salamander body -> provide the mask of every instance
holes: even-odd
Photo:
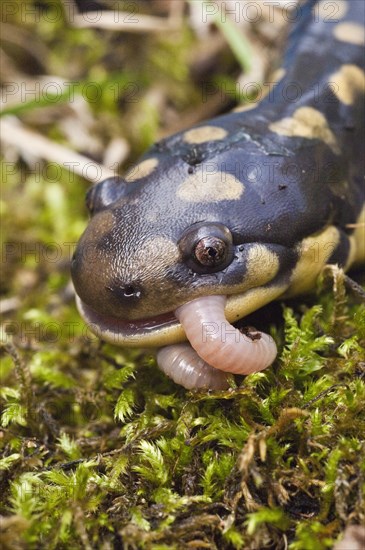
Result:
[[[309,1],[301,7],[296,25],[289,39],[280,79],[268,95],[258,103],[203,123],[158,142],[124,178],[111,178],[93,187],[86,196],[91,220],[78,245],[72,264],[72,275],[82,316],[104,340],[126,346],[168,346],[186,340],[187,328],[180,323],[180,307],[203,298],[225,296],[224,313],[228,322],[234,322],[276,298],[297,295],[312,289],[324,264],[338,264],[346,269],[365,261],[364,208],[364,3],[356,0]],[[330,17],[326,4],[338,7]],[[187,384],[175,376],[185,387],[195,387],[198,383]]]

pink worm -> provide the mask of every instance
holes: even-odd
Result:
[[[219,389],[227,388],[228,382],[226,376],[218,376],[219,371],[237,374],[248,374],[260,371],[271,365],[277,354],[276,344],[270,336],[264,333],[258,333],[259,338],[253,339],[243,334],[226,320],[224,312],[226,296],[208,296],[191,301],[175,310],[175,314],[181,323],[188,339],[195,352],[186,344],[164,347],[158,353],[157,360],[161,369],[176,382],[189,389],[201,387]]]
[[[187,343],[172,345],[161,348],[157,353],[157,361],[160,368],[166,375],[173,379],[174,382],[183,386],[187,389],[205,389],[220,390],[227,389],[229,385],[226,373],[212,367],[199,357],[195,350]]]

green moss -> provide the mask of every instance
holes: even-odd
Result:
[[[279,359],[266,371],[232,381],[231,389],[221,392],[189,392],[171,382],[157,369],[154,357],[141,350],[126,350],[103,344],[87,330],[77,314],[69,284],[69,267],[73,246],[87,221],[83,204],[86,182],[42,161],[38,173],[20,157],[9,167],[5,158],[2,195],[4,270],[2,297],[14,302],[4,317],[1,353],[1,457],[0,464],[2,541],[5,548],[53,548],[62,549],[125,547],[157,550],[195,548],[278,548],[287,545],[291,550],[330,549],[351,516],[351,523],[364,523],[365,385],[364,381],[365,309],[346,288],[342,272],[333,272],[331,281],[322,280],[316,297],[283,305],[283,318],[274,318],[271,330],[280,347]],[[153,72],[158,74],[166,102],[176,118],[201,102],[199,87],[191,78],[189,65],[198,42],[186,28],[173,36],[150,36],[117,40],[106,32],[68,28],[62,19],[39,26],[36,45],[27,43],[36,54],[38,41],[47,46],[41,71],[79,82],[80,87],[95,80],[103,91],[99,103],[89,102],[90,112],[96,116],[94,132],[105,145],[114,137],[129,136],[132,149],[128,164],[156,137],[165,122],[162,111],[147,102],[154,90]],[[25,124],[32,124],[47,105],[38,102],[19,104],[16,112]],[[63,115],[58,113],[43,123],[40,131],[61,141],[65,140],[60,123]],[[17,17],[12,21],[25,31],[34,31],[34,25]],[[25,70],[20,59],[11,49],[7,51],[17,70]],[[138,83],[137,102],[131,101],[129,82]],[[219,71],[211,79],[228,83],[236,74],[220,75]],[[62,98],[56,109],[66,106]]]
[[[92,547],[93,541],[121,539],[142,548],[177,547],[199,540],[209,545],[218,540],[221,548],[244,548],[251,544],[279,544],[284,532],[291,549],[329,549],[349,514],[359,523],[363,517],[364,467],[363,463],[365,422],[363,407],[365,390],[359,354],[361,326],[357,327],[364,306],[347,303],[347,315],[338,320],[348,337],[336,344],[324,331],[331,321],[331,294],[323,293],[318,298],[327,308],[316,305],[305,309],[303,313],[284,307],[286,341],[280,358],[272,369],[243,379],[241,386],[225,392],[187,392],[168,380],[137,352],[116,351],[110,346],[98,347],[77,337],[74,350],[66,365],[67,352],[18,352],[2,393],[5,406],[3,417],[3,440],[5,455],[0,465],[7,473],[4,514],[24,519],[15,535],[32,545],[41,539],[51,547],[79,547],[86,541]],[[32,412],[30,419],[24,404],[30,395]],[[64,415],[66,406],[72,414]]]

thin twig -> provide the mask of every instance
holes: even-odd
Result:
[[[94,183],[116,175],[115,171],[94,161],[87,157],[80,154],[45,137],[26,128],[19,122],[14,123],[9,119],[5,117],[0,120],[0,132],[1,140],[10,145],[14,146],[21,152],[23,151],[31,155],[59,164],[65,169],[77,174]]]

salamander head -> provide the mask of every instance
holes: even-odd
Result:
[[[214,151],[214,160],[199,158],[199,164],[193,165],[191,147],[190,155],[156,154],[143,160],[125,179],[111,178],[93,187],[86,198],[91,220],[78,245],[72,264],[72,276],[78,298],[78,306],[84,318],[103,339],[122,345],[159,346],[184,339],[184,333],[174,314],[177,308],[190,301],[204,296],[223,295],[228,296],[225,312],[229,321],[235,321],[282,294],[288,286],[291,271],[297,259],[296,245],[302,233],[316,228],[313,220],[305,218],[304,212],[311,212],[296,186],[283,185],[281,170],[290,158],[272,156],[278,171],[278,184],[267,185],[267,180],[273,177],[267,154],[262,152],[255,142],[235,145],[230,144],[228,150]],[[260,178],[252,182],[255,166],[260,166]],[[237,165],[238,155],[248,161]]]

